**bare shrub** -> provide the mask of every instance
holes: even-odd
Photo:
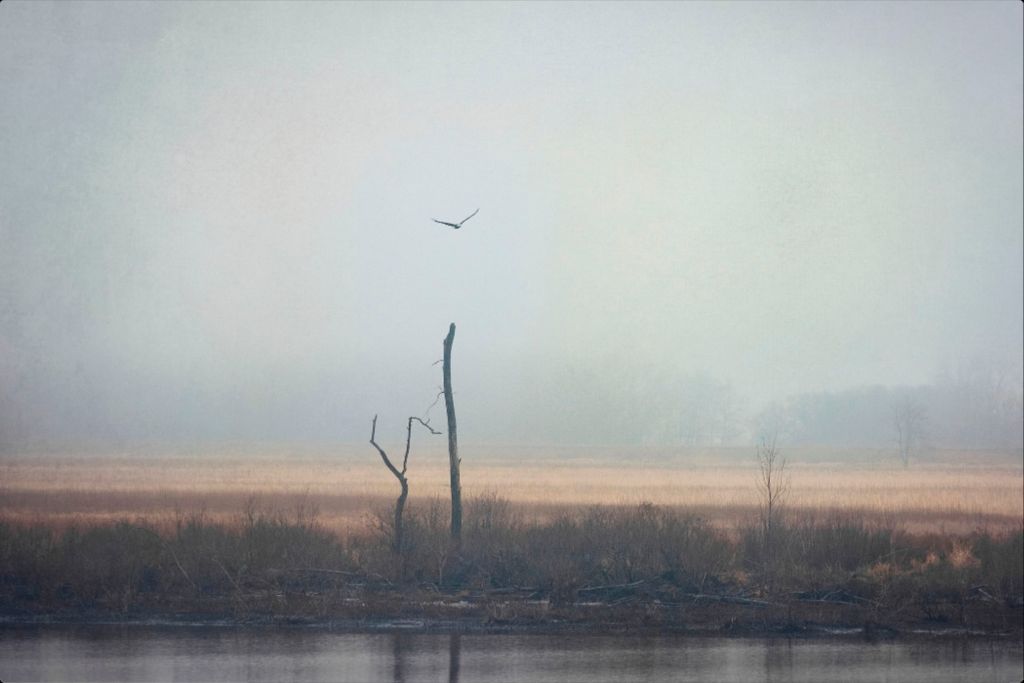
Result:
[[[790,479],[786,471],[787,463],[785,457],[780,454],[777,448],[775,435],[771,437],[763,437],[757,447],[758,476],[757,483],[759,498],[759,518],[763,551],[761,568],[765,587],[770,593],[773,589],[774,577],[776,568],[780,531],[781,533],[783,502],[789,491]]]
[[[1024,603],[1024,530],[1000,538],[988,533],[979,533],[973,538],[972,552],[980,563],[979,575],[982,582],[994,595],[1001,596],[1018,603]]]

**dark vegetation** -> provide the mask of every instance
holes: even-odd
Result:
[[[123,618],[178,617],[308,621],[458,618],[489,628],[623,627],[799,631],[816,625],[901,630],[908,627],[965,628],[992,633],[1021,631],[1024,530],[1006,534],[918,535],[836,514],[782,515],[774,521],[768,545],[759,519],[727,532],[692,515],[647,504],[631,507],[593,507],[564,513],[544,522],[525,519],[508,501],[492,496],[467,500],[461,549],[451,543],[447,501],[413,504],[407,509],[402,544],[396,549],[391,510],[382,510],[373,520],[373,530],[341,537],[319,525],[315,509],[301,508],[289,514],[264,511],[251,501],[233,524],[211,523],[200,513],[180,516],[164,526],[126,520],[88,528],[0,523],[0,613],[7,618]]]

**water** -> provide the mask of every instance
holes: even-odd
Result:
[[[808,640],[717,638],[515,635],[448,635],[405,633],[352,634],[300,629],[245,629],[202,627],[95,626],[87,627],[0,627],[0,679],[6,683],[21,681],[393,681],[400,683],[427,681],[478,683],[514,681],[519,683],[629,681],[726,681],[821,682],[825,681],[1014,683],[1024,678],[1024,656],[1020,642],[966,640],[870,643],[852,640]]]

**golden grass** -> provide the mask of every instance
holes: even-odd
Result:
[[[388,506],[397,493],[397,484],[369,448],[350,448],[338,454],[261,454],[254,458],[241,453],[181,456],[10,456],[0,459],[0,517],[14,521],[38,521],[55,524],[104,522],[117,517],[143,518],[160,524],[184,513],[202,510],[212,521],[231,521],[254,495],[260,508],[286,511],[301,505],[317,507],[320,521],[335,530],[363,527],[370,510]],[[745,451],[685,458],[654,449],[602,450],[597,455],[553,449],[549,457],[537,449],[517,451],[505,448],[494,454],[464,455],[462,477],[466,497],[492,492],[508,499],[529,516],[546,517],[564,508],[601,504],[632,504],[642,501],[692,510],[719,525],[730,526],[747,518],[756,510],[755,464]],[[873,454],[837,464],[797,449],[790,456],[791,492],[786,503],[793,512],[850,514],[883,521],[913,531],[961,533],[980,528],[994,530],[1019,528],[1024,520],[1024,469],[1016,457],[990,458],[967,455],[903,468]],[[447,456],[434,446],[411,456],[409,472],[413,501],[448,495]]]

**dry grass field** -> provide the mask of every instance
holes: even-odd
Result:
[[[355,531],[369,524],[372,512],[387,509],[397,492],[397,485],[370,447],[350,446],[335,451],[308,448],[285,451],[261,448],[202,449],[191,453],[99,454],[21,454],[0,457],[0,517],[10,522],[43,523],[49,526],[87,525],[125,518],[159,525],[200,510],[212,521],[232,522],[251,501],[260,509],[288,513],[317,511],[318,520],[330,530]],[[546,519],[565,509],[597,505],[632,505],[643,501],[693,512],[726,529],[749,520],[756,510],[755,462],[751,449],[726,449],[686,452],[664,449],[466,447],[463,452],[463,484],[466,497],[492,493],[509,500],[517,511],[533,519]],[[795,449],[787,452],[792,487],[786,501],[788,510],[805,518],[839,513],[917,533],[963,534],[980,529],[996,532],[1020,530],[1024,516],[1024,474],[1019,453],[936,453],[904,470],[891,454]],[[447,458],[440,446],[413,449],[409,470],[413,506],[427,498],[447,498]]]

